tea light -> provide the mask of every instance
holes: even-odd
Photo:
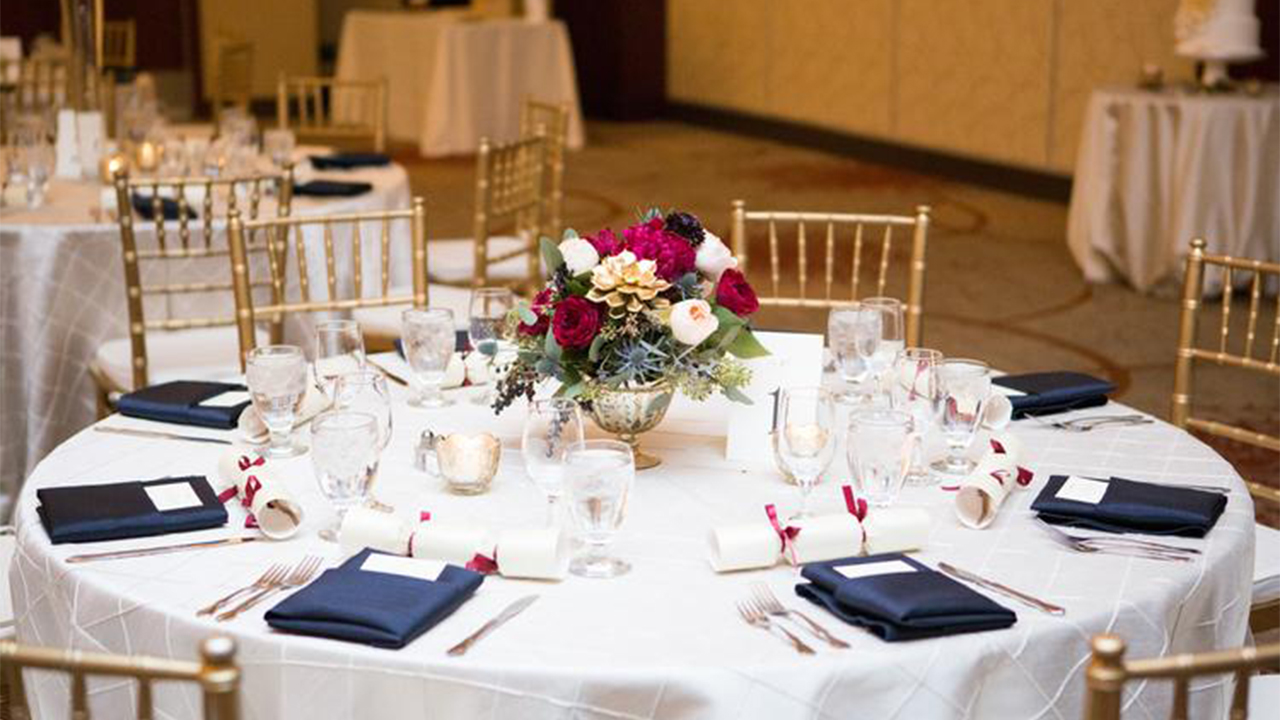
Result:
[[[138,145],[136,152],[136,158],[138,169],[144,172],[150,172],[155,170],[159,163],[161,150],[157,144],[151,141],[144,141]]]
[[[788,425],[785,430],[787,444],[790,451],[796,455],[803,456],[817,456],[827,442],[827,430],[816,424],[805,424],[803,425]]]
[[[489,432],[472,436],[454,432],[437,443],[437,453],[439,469],[451,492],[462,494],[479,494],[485,492],[497,471],[501,452],[501,442]]]

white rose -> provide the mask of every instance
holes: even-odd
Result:
[[[696,258],[696,267],[699,272],[709,277],[713,282],[717,282],[724,270],[737,267],[738,262],[721,239],[709,231],[705,231],[704,238],[697,251]]]
[[[677,341],[690,346],[698,346],[718,329],[719,322],[706,301],[698,299],[689,299],[674,304],[671,308],[669,321],[673,334]]]
[[[595,267],[599,262],[599,255],[594,246],[587,240],[577,237],[562,241],[558,247],[571,274],[575,276],[588,271]]]

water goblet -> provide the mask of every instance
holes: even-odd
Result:
[[[327,320],[317,324],[316,328],[315,351],[312,364],[315,386],[331,400],[334,399],[334,383],[337,377],[343,374],[363,369],[365,365],[365,354],[362,335],[358,323],[353,320]]]
[[[571,561],[570,572],[579,576],[591,578],[611,578],[630,572],[630,563],[609,554],[609,548],[624,517],[629,494],[635,475],[635,464],[631,447],[624,442],[613,440],[587,440],[570,447],[567,452],[564,479],[572,516],[585,544],[585,552]]]
[[[371,414],[346,410],[336,410],[323,413],[312,421],[312,459],[315,476],[322,492],[335,508],[336,518],[332,524],[320,531],[320,538],[332,542],[337,542],[342,520],[349,509],[361,504],[367,496],[372,478],[370,462],[378,442],[377,419]]]
[[[829,392],[819,387],[784,388],[779,403],[780,432],[778,438],[778,456],[799,487],[802,501],[800,510],[796,517],[807,517],[809,495],[832,460],[835,448],[833,400]]]
[[[881,328],[881,312],[865,308],[859,303],[854,303],[831,309],[828,320],[828,331],[831,350],[835,356],[838,370],[847,389],[836,398],[842,402],[856,402],[864,397],[858,391],[870,375],[871,367],[870,362],[880,342]]]
[[[282,168],[290,162],[295,146],[295,137],[293,132],[286,128],[274,128],[263,131],[263,151],[277,168]]]
[[[454,404],[441,393],[446,369],[456,347],[456,337],[452,310],[438,308],[404,310],[402,314],[402,339],[405,356],[414,374],[420,393],[410,400],[410,405],[420,408],[439,408]]]
[[[333,388],[334,408],[368,413],[377,419],[378,440],[370,461],[370,486],[376,483],[381,456],[391,440],[393,428],[393,417],[391,397],[386,376],[378,370],[365,368],[341,374],[336,378]],[[371,508],[391,513],[395,509],[370,495],[367,504]]]
[[[547,499],[546,526],[553,526],[557,524],[558,501],[563,493],[566,457],[568,449],[584,439],[584,425],[580,409],[576,401],[565,398],[536,399],[531,405],[525,422],[522,440],[522,449],[526,471],[534,483]]]
[[[505,340],[504,329],[507,316],[515,306],[515,294],[508,288],[486,287],[473,290],[470,301],[468,334],[470,342],[474,350],[486,358],[490,371],[490,381],[485,387],[485,391],[473,397],[473,401],[480,404],[489,404],[492,399],[492,389],[496,381],[493,371],[501,355],[505,356],[510,351],[510,344]]]
[[[867,408],[853,412],[849,420],[847,443],[847,461],[858,491],[873,507],[887,507],[895,501],[901,489],[911,460],[912,448],[917,444],[912,416],[904,411],[875,408]]]
[[[279,458],[293,457],[305,453],[305,448],[291,442],[293,425],[306,393],[307,369],[305,358],[300,348],[288,345],[273,345],[254,348],[246,359],[246,379],[255,409],[268,429],[270,438],[266,453],[268,457]]]
[[[931,467],[938,472],[951,475],[963,475],[972,471],[976,463],[965,456],[965,452],[971,444],[980,425],[990,391],[991,381],[989,367],[981,361],[964,359],[947,359],[942,362],[939,371],[941,394],[939,413],[939,423],[948,448],[948,456],[933,463]]]
[[[892,409],[905,411],[911,415],[915,431],[922,440],[914,445],[910,466],[907,472],[906,483],[910,485],[931,485],[937,480],[922,464],[923,436],[934,424],[941,395],[939,369],[944,356],[939,351],[923,348],[909,348],[901,352],[895,362],[889,377],[889,392]]]
[[[905,347],[904,316],[902,303],[895,298],[883,297],[872,297],[862,300],[863,308],[880,314],[880,338],[870,359],[870,366],[875,392],[883,392],[883,385],[886,374],[896,360],[897,356]]]

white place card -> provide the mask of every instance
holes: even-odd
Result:
[[[1058,499],[1062,499],[1091,504],[1097,504],[1103,499],[1109,486],[1107,482],[1072,475],[1067,477],[1055,495]]]
[[[157,485],[145,486],[146,493],[157,510],[161,512],[198,507],[203,504],[189,482],[175,482]]]
[[[240,390],[233,390],[224,392],[200,402],[199,405],[203,407],[218,408],[228,408],[237,406],[243,403],[251,401],[251,396],[248,391]]]
[[[759,331],[754,335],[770,352],[770,356],[746,362],[752,371],[752,381],[743,391],[754,403],[749,406],[734,404],[729,414],[726,435],[726,459],[731,460],[746,460],[772,467],[773,455],[770,434],[773,428],[775,398],[773,394],[780,388],[802,386],[816,386],[822,384],[823,336],[819,334],[785,333]]]
[[[367,558],[361,566],[361,571],[378,572],[431,581],[435,581],[447,564],[442,561],[374,553]]]
[[[997,393],[1009,397],[1015,397],[1024,396],[1028,393],[997,383],[991,383],[991,388]]]
[[[838,566],[832,566],[836,572],[848,579],[855,579],[882,575],[913,572],[918,572],[917,568],[900,559],[887,561]]]

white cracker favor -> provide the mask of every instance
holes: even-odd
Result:
[[[270,539],[284,539],[295,535],[303,522],[303,508],[292,496],[272,465],[263,458],[240,450],[233,450],[220,456],[218,464],[218,475],[220,479],[219,498],[224,502],[237,497],[250,513],[245,526],[256,526]]]
[[[974,470],[961,481],[956,496],[955,508],[958,517],[963,524],[970,528],[981,529],[988,527],[994,520],[999,509],[1008,495],[1015,489],[1029,483],[1033,473],[1018,464],[1022,446],[1011,434],[997,434],[990,439],[990,446],[980,459]]]

